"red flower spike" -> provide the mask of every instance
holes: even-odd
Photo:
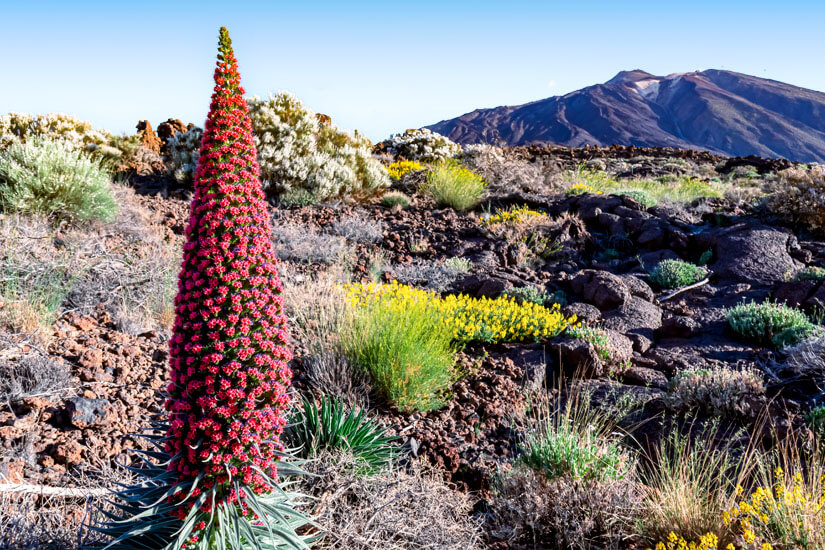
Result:
[[[268,211],[261,186],[250,118],[228,32],[221,28],[218,61],[214,77],[216,83],[202,141],[188,226],[176,306],[176,317],[170,347],[171,382],[166,408],[170,416],[166,451],[175,456],[169,467],[182,481],[202,476],[200,485],[216,492],[216,501],[237,502],[230,480],[240,471],[247,490],[260,495],[273,489],[250,465],[277,479],[277,459],[291,373],[286,363],[292,356],[286,346],[280,282],[271,241]],[[185,518],[192,500],[182,502],[174,514]]]

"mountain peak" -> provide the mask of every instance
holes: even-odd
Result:
[[[621,71],[606,83],[608,84],[634,83],[642,80],[655,79],[660,78],[640,69],[634,69],[636,70],[625,71]]]
[[[604,85],[589,86],[578,91],[521,105],[487,109],[432,125],[427,127],[465,145],[480,142],[513,145],[537,143],[556,143],[570,146],[607,145],[665,146],[709,151],[734,156],[756,155],[764,157],[780,157],[803,162],[825,162],[825,94],[773,81],[724,70],[672,73],[665,76],[656,76],[640,69],[620,72]]]

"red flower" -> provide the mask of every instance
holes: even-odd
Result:
[[[203,136],[179,282],[174,330],[170,343],[170,375],[169,396],[165,405],[170,414],[167,451],[175,456],[169,467],[183,480],[203,476],[202,486],[215,491],[217,501],[238,502],[230,481],[241,471],[246,490],[259,494],[273,489],[257,469],[277,479],[277,454],[282,448],[279,437],[285,423],[284,416],[291,373],[284,363],[292,357],[287,349],[277,264],[271,242],[268,211],[261,185],[248,112],[229,36],[222,28],[212,101]],[[180,492],[181,505],[174,511],[176,517],[185,518],[189,508]],[[211,499],[200,511],[212,510]],[[244,515],[250,512],[243,506],[239,506]]]

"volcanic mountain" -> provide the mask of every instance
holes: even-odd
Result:
[[[476,110],[456,118],[439,122],[427,127],[463,144],[484,143],[515,145],[549,142],[571,146],[604,145],[666,146],[703,150],[733,156],[757,155],[764,157],[780,157],[803,162],[825,162],[825,94],[779,82],[729,71],[713,70],[657,76],[641,70],[621,71],[611,80],[560,96],[556,96],[518,106],[505,106]]]

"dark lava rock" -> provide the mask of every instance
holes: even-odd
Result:
[[[540,390],[544,386],[547,367],[547,353],[542,346],[537,345],[527,348],[519,346],[507,351],[505,357],[511,361],[517,367],[523,370],[523,384],[525,389],[532,391]]]
[[[688,316],[676,315],[670,315],[664,318],[660,330],[660,334],[664,336],[686,338],[699,334],[701,327],[700,323],[693,318]]]
[[[551,364],[548,369],[552,368],[553,364],[557,362],[561,372],[566,376],[571,377],[576,376],[584,379],[601,377],[605,374],[604,365],[596,350],[592,344],[586,340],[557,337],[549,343]],[[548,376],[552,377],[552,373],[548,372]]]
[[[721,280],[761,284],[770,284],[783,280],[786,274],[797,270],[801,266],[790,255],[789,250],[798,246],[793,235],[780,230],[764,226],[752,226],[742,224],[723,230],[713,237],[714,257],[718,259],[711,267],[716,276]]]
[[[616,308],[629,302],[631,298],[631,292],[619,276],[606,272],[595,270],[584,270],[570,281],[572,292],[580,296],[586,301],[593,303],[601,310]]]
[[[616,364],[624,364],[630,361],[633,356],[633,341],[622,333],[612,330],[606,330],[607,336],[609,341],[610,357],[610,362]]]
[[[618,331],[624,333],[639,329],[648,329],[655,330],[660,328],[662,324],[662,311],[660,307],[654,304],[636,296],[632,296],[630,300],[616,309],[604,313],[603,316],[605,320],[604,326],[609,329]]]
[[[644,281],[634,275],[622,275],[621,278],[630,291],[633,296],[637,296],[649,302],[653,302],[655,298],[655,295],[651,287]]]
[[[76,427],[81,429],[102,424],[106,422],[111,409],[110,403],[106,399],[77,397],[71,397],[66,402],[65,409],[69,422]]]
[[[634,365],[621,372],[621,378],[623,382],[628,384],[666,390],[668,386],[668,380],[666,376],[657,370],[651,368]]]
[[[564,308],[564,314],[567,316],[575,315],[579,321],[589,324],[596,322],[601,318],[601,311],[594,305],[583,302],[577,302]]]

